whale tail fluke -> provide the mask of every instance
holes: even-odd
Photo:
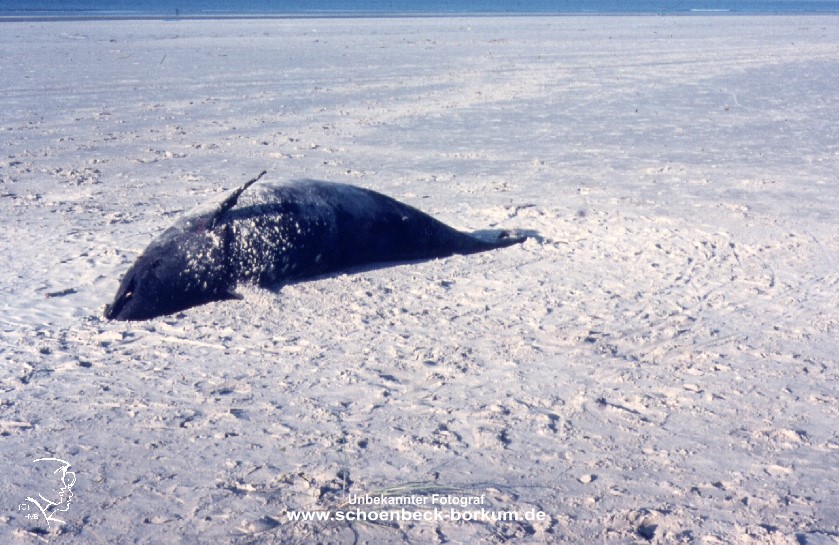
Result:
[[[479,242],[474,251],[481,251],[489,249],[502,248],[521,243],[530,238],[538,238],[538,234],[534,231],[524,230],[481,230],[470,233],[471,237]]]

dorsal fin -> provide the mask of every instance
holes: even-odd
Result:
[[[258,176],[250,180],[234,191],[221,203],[207,224],[207,229],[213,229],[217,223],[223,216],[224,214],[235,206],[241,194],[249,187],[260,179],[268,171],[263,170]]]

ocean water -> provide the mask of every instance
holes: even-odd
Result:
[[[54,0],[0,0],[0,17],[170,17],[283,15],[311,16],[432,14],[437,15],[475,13],[515,13],[526,14],[530,13],[675,14],[707,13],[730,14],[765,13],[839,13],[839,0],[573,0],[82,0],[76,1]]]

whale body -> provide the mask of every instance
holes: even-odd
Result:
[[[141,320],[174,313],[195,306],[236,296],[234,290],[239,283],[247,282],[266,287],[362,265],[434,258],[484,251],[522,242],[526,237],[503,232],[490,239],[459,231],[410,206],[374,191],[345,184],[311,180],[257,184],[264,172],[229,194],[220,204],[199,208],[189,213],[153,240],[123,277],[113,302],[105,308],[105,317],[114,320]]]

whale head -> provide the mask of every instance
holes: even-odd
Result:
[[[195,306],[236,296],[232,293],[235,283],[229,256],[229,248],[232,235],[230,222],[225,221],[225,214],[235,206],[240,194],[266,174],[263,170],[259,175],[231,193],[220,204],[198,210],[166,230],[149,245],[123,277],[113,302],[105,307],[104,317],[111,320],[143,320],[177,312]]]
[[[123,278],[112,303],[106,306],[104,316],[112,320],[142,320],[172,313],[212,301],[228,298],[231,287],[225,252],[224,231],[207,229],[203,218],[194,218],[183,223],[169,228],[142,253]]]

